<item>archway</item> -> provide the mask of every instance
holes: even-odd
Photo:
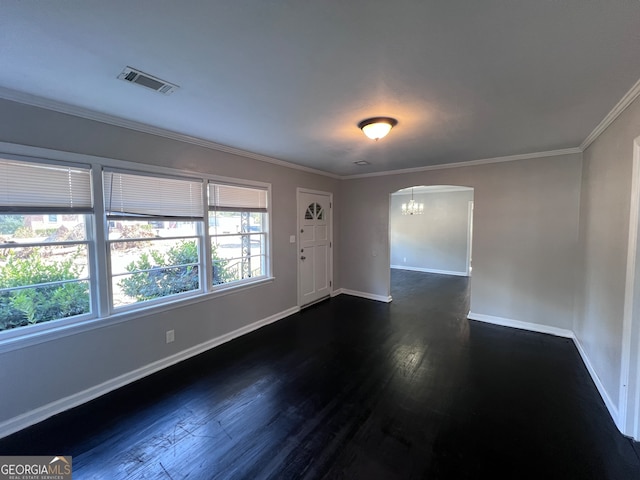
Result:
[[[398,190],[390,195],[389,218],[390,268],[446,275],[471,276],[472,266],[473,199],[474,191],[471,187],[444,185],[428,186],[418,185]],[[408,206],[413,198],[415,204],[422,205],[421,211],[411,213]]]

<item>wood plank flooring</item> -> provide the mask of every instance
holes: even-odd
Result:
[[[322,303],[11,436],[0,440],[0,454],[72,454],[75,479],[497,479],[640,479],[640,462],[635,445],[617,431],[571,340],[468,321],[468,279],[394,270],[392,276],[394,302],[387,304],[342,295]]]

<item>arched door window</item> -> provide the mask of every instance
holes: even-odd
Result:
[[[324,209],[320,204],[316,203],[311,203],[307,208],[305,215],[305,220],[324,220]]]

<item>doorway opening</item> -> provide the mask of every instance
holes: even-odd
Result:
[[[432,285],[436,289],[447,276],[453,281],[463,281],[467,286],[467,302],[469,298],[469,282],[472,271],[472,252],[474,189],[466,186],[438,185],[432,186],[417,185],[399,190],[390,195],[389,228],[390,250],[390,286],[394,300],[399,300],[406,295],[425,293],[412,291],[414,285]],[[422,207],[417,209],[423,213],[407,213],[407,206],[411,199]],[[420,275],[434,277],[430,280],[413,278]]]
[[[473,209],[474,193],[473,188],[461,186],[438,185],[436,186],[416,186],[405,188],[391,194],[389,219],[390,239],[390,269],[396,269],[457,276],[471,276],[472,264]],[[412,197],[416,203],[423,205],[421,213],[415,214],[407,213],[403,206],[409,202]]]
[[[623,325],[622,354],[618,413],[617,424],[621,432],[640,441],[640,136],[634,140],[634,147],[628,245]]]

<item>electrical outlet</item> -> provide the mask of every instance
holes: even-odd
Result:
[[[175,338],[175,331],[173,330],[169,330],[167,331],[166,332],[166,344],[174,342]]]
[[[406,261],[406,257],[403,257],[403,262],[406,263],[407,259]]]

